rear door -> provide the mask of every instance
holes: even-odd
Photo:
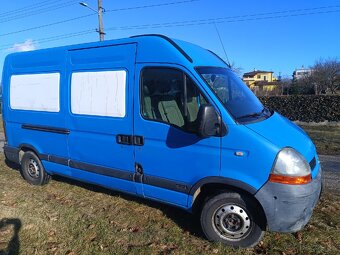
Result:
[[[137,193],[133,182],[134,164],[134,153],[130,138],[133,132],[132,89],[134,82],[134,69],[136,44],[126,44],[124,45],[110,46],[70,51],[69,55],[70,89],[70,115],[69,122],[70,126],[69,143],[69,148],[71,160],[70,164],[72,176],[112,188],[126,191],[132,193]]]

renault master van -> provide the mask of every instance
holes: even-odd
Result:
[[[200,215],[200,222],[207,239],[234,246],[249,247],[259,242],[266,230],[280,232],[297,232],[306,225],[319,198],[321,189],[321,168],[314,144],[303,130],[279,114],[263,106],[257,98],[217,55],[208,50],[184,41],[170,39],[160,35],[142,35],[129,38],[10,54],[5,60],[3,72],[3,120],[6,137],[4,152],[7,159],[20,164],[23,177],[32,185],[45,185],[52,175],[58,175],[98,185],[176,206]]]

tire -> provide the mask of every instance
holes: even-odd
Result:
[[[208,240],[218,242],[235,247],[253,247],[262,239],[265,231],[266,225],[262,211],[254,200],[245,195],[234,192],[225,192],[218,195],[214,196],[207,200],[203,206],[200,218],[202,229]]]
[[[50,175],[46,173],[46,172],[40,160],[37,155],[33,152],[32,151],[28,151],[26,152],[25,152],[21,160],[21,172],[24,179],[29,183],[33,185],[44,185],[48,183],[50,179]]]

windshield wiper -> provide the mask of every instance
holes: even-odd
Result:
[[[259,117],[263,115],[266,110],[267,112],[267,108],[264,107],[261,111],[262,112],[256,112],[248,114],[238,117],[237,116],[237,120],[247,118],[254,118]]]

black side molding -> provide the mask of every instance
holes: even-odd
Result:
[[[34,130],[36,131],[49,132],[53,133],[64,134],[68,135],[70,132],[71,131],[67,129],[54,127],[44,126],[37,125],[23,124],[22,127],[24,129]]]
[[[40,158],[50,162],[68,166],[72,168],[78,169],[84,171],[106,176],[112,177],[124,180],[136,182],[158,187],[174,191],[186,194],[190,194],[189,193],[191,186],[185,183],[181,183],[153,176],[147,176],[143,174],[142,170],[138,171],[135,173],[120,170],[101,166],[86,163],[50,155],[43,154],[39,154]]]
[[[189,62],[193,63],[193,61],[191,57],[177,44],[171,39],[168,37],[163,35],[157,34],[145,34],[143,35],[138,35],[129,37],[131,38],[142,37],[151,36],[155,37],[159,37],[167,41],[179,51]]]
[[[189,193],[191,186],[184,183],[180,183],[165,179],[152,176],[147,176],[143,175],[143,183],[149,185],[158,187],[162,188],[179,192],[187,194],[189,194]]]
[[[55,163],[67,166],[69,165],[69,160],[64,158],[52,155],[45,155],[47,156],[47,160],[45,156],[44,158],[44,154],[40,154],[41,159],[44,159],[49,161]]]
[[[82,170],[93,173],[112,177],[125,180],[132,181],[133,177],[133,174],[128,172],[110,168],[85,163],[72,160],[69,160],[69,166],[73,168]]]
[[[133,182],[141,183],[182,193],[189,194],[191,186],[185,183],[182,183],[153,176],[146,176],[143,174],[142,167],[141,170],[135,173],[101,166],[90,164],[69,159],[53,155],[38,153],[30,146],[29,148],[36,152],[40,159],[50,162],[66,166],[84,171],[115,178]],[[5,145],[4,150],[7,159],[20,165],[19,158],[19,150],[21,149]]]

